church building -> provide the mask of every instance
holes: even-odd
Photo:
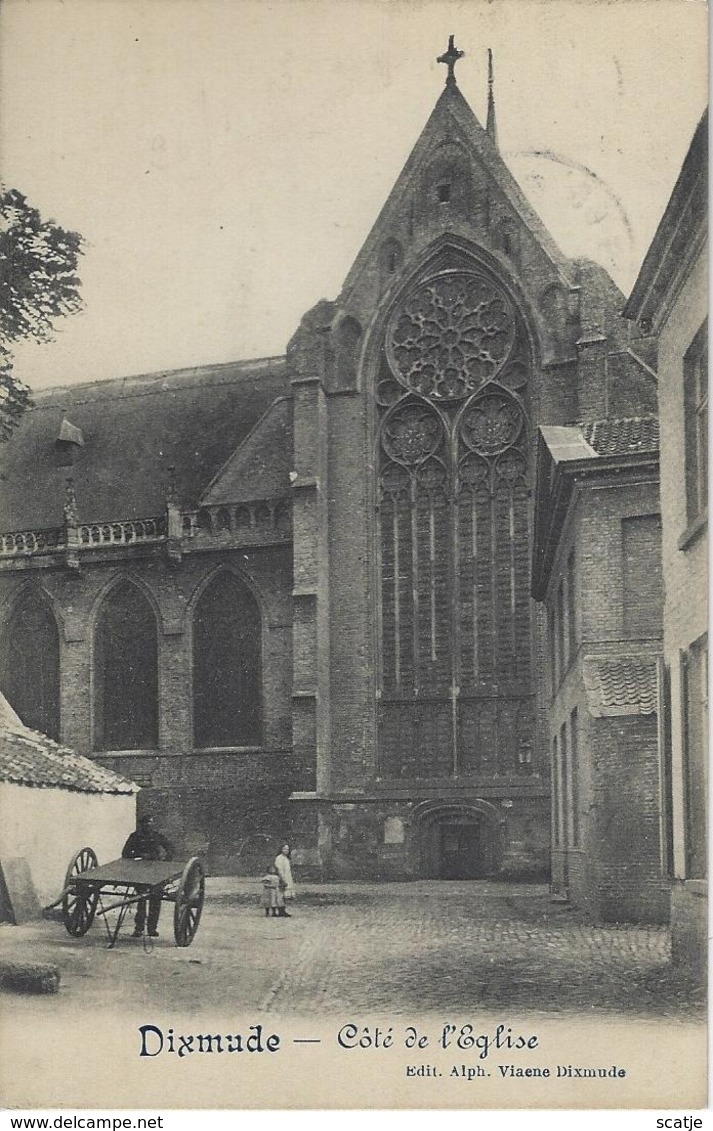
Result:
[[[624,297],[602,266],[564,257],[517,185],[499,152],[491,77],[484,128],[456,86],[458,52],[452,41],[443,57],[446,87],[336,298],[306,312],[283,356],[99,382],[43,390],[0,456],[0,686],[23,721],[141,784],[141,799],[185,852],[201,852],[213,870],[252,872],[287,837],[303,876],[388,878],[547,877],[550,857],[551,736],[546,609],[531,597],[537,429],[592,425],[606,419],[646,419],[658,410],[650,360],[621,313]]]

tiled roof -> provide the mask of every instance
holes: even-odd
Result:
[[[34,407],[24,415],[11,443],[0,445],[0,531],[52,528],[62,525],[66,477],[73,477],[80,522],[96,522],[154,517],[164,513],[170,466],[174,468],[174,487],[181,508],[195,509],[204,491],[278,397],[291,394],[284,357],[267,359],[33,391]],[[54,447],[64,416],[83,434],[83,446],[76,449],[73,467],[63,466]],[[289,492],[289,460],[266,451],[265,462],[278,461],[284,492]],[[286,445],[291,447],[291,414],[286,423]]]
[[[617,419],[608,419],[580,424],[580,431],[586,442],[601,456],[612,456],[659,451],[659,425],[658,418],[652,416]]]
[[[657,657],[651,654],[639,655],[585,657],[583,665],[583,675],[589,711],[593,717],[602,717],[636,715],[649,715],[657,712]]]
[[[57,788],[92,794],[135,794],[139,788],[135,783],[60,745],[48,737],[23,726],[5,700],[0,695],[0,781],[42,788]]]

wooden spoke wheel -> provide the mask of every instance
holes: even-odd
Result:
[[[205,888],[205,877],[201,861],[196,857],[192,857],[185,866],[176,893],[174,911],[174,933],[176,945],[185,948],[191,944],[198,928],[203,907]]]
[[[77,852],[71,861],[66,874],[64,886],[65,890],[62,901],[63,917],[65,928],[72,937],[82,937],[90,928],[94,919],[99,896],[99,892],[76,880],[78,875],[98,865],[96,853],[89,847],[84,847]]]

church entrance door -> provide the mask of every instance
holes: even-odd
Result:
[[[482,840],[482,823],[450,819],[440,823],[439,877],[444,880],[471,879],[483,878],[485,872],[485,864]]]
[[[412,813],[413,843],[415,852],[414,865],[418,875],[425,879],[458,880],[476,880],[497,875],[503,850],[499,813],[491,803],[481,800],[471,803],[434,800],[419,803]]]

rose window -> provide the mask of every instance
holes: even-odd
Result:
[[[450,401],[466,398],[498,373],[511,355],[515,342],[515,322],[511,305],[505,294],[483,276],[462,273],[453,273],[437,277],[422,284],[405,300],[392,319],[387,337],[387,354],[394,374],[402,385],[416,393],[440,401]]]

